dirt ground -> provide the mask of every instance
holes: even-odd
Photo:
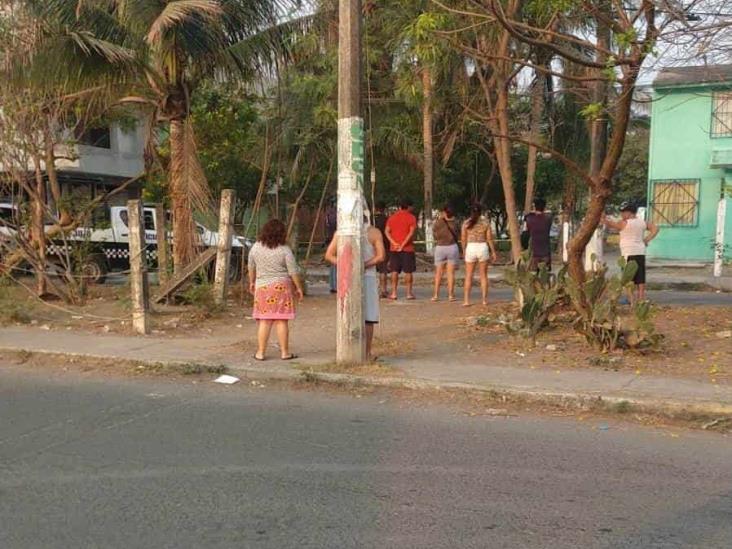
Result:
[[[525,339],[509,336],[497,321],[501,315],[511,313],[513,305],[508,302],[495,302],[485,308],[477,306],[466,309],[455,303],[419,301],[382,302],[382,322],[377,329],[375,352],[388,363],[390,358],[408,355],[412,359],[444,360],[447,366],[452,362],[481,362],[534,369],[587,369],[631,371],[641,375],[660,375],[687,378],[722,384],[732,384],[732,340],[718,337],[717,332],[732,329],[732,308],[719,306],[660,306],[656,308],[657,331],[666,337],[658,350],[644,353],[625,351],[604,355],[594,350],[569,326],[559,326],[541,334],[534,348]],[[5,324],[26,324],[49,330],[80,330],[93,333],[131,334],[128,286],[108,284],[92,287],[85,306],[69,306],[59,302],[41,303],[22,288],[10,285],[0,288],[0,320]],[[226,310],[218,310],[199,296],[193,295],[194,304],[156,306],[152,317],[153,335],[166,338],[220,337],[232,342],[231,347],[244,352],[253,350],[255,323],[251,318],[250,301],[247,295],[242,299],[237,286],[233,291]],[[293,348],[302,356],[333,357],[335,329],[335,298],[328,294],[325,285],[311,284],[312,295],[306,299],[292,328]]]

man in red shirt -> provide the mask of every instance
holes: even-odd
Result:
[[[413,291],[413,274],[416,270],[416,263],[415,250],[413,241],[417,226],[416,217],[409,211],[412,204],[410,199],[401,200],[399,211],[389,217],[386,226],[386,236],[390,244],[389,267],[392,279],[392,291],[390,298],[394,300],[398,298],[397,292],[400,273],[406,274],[404,278],[407,290],[407,300],[415,299]]]

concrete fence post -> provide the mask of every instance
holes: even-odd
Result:
[[[229,269],[230,265],[233,233],[233,217],[234,191],[231,189],[224,189],[221,196],[219,222],[214,288],[214,299],[215,303],[221,305],[225,303],[226,297]]]
[[[130,276],[130,281],[132,304],[132,322],[133,328],[137,333],[145,335],[149,333],[149,292],[147,272],[147,263],[145,243],[145,231],[143,221],[143,212],[140,200],[129,200],[127,204],[129,232]]]

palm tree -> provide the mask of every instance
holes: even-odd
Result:
[[[190,122],[191,98],[205,79],[225,79],[252,75],[266,67],[284,50],[286,33],[300,27],[308,18],[292,20],[293,11],[299,4],[299,0],[19,0],[62,29],[72,29],[62,33],[66,44],[71,47],[81,70],[65,73],[66,63],[57,58],[54,70],[62,73],[66,79],[78,79],[104,65],[118,67],[124,63],[124,69],[118,73],[125,96],[118,98],[120,102],[137,104],[151,108],[151,130],[160,123],[167,124],[170,146],[169,193],[173,214],[173,253],[175,270],[179,271],[193,259],[195,244],[193,209],[207,211],[211,205],[210,191],[197,157],[195,140]]]
[[[158,119],[169,124],[170,155],[169,193],[173,214],[173,253],[175,271],[179,271],[193,259],[195,240],[193,210],[210,208],[210,192],[197,157],[195,139],[190,121],[191,97],[204,79],[249,75],[270,62],[277,51],[281,51],[281,18],[288,16],[286,9],[292,4],[283,0],[108,0],[114,15],[128,33],[127,42],[140,52],[144,65],[143,97],[153,98]]]

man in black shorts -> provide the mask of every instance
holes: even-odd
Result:
[[[526,226],[530,236],[531,261],[530,270],[538,270],[540,265],[544,264],[548,270],[551,270],[551,247],[550,232],[553,220],[551,214],[546,213],[546,201],[542,198],[536,198],[534,202],[534,210],[525,216]]]
[[[389,268],[392,280],[392,290],[390,298],[395,300],[399,297],[397,293],[399,276],[403,272],[407,291],[406,299],[411,300],[416,299],[413,290],[413,274],[416,270],[416,260],[414,244],[414,237],[417,226],[417,219],[409,210],[412,205],[411,199],[403,199],[400,204],[400,210],[394,214],[387,220],[385,233],[390,244]]]

